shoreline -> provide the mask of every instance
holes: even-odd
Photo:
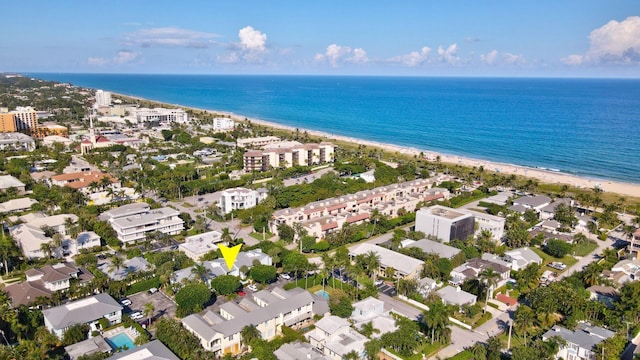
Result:
[[[542,183],[553,184],[565,184],[580,189],[589,190],[598,186],[605,192],[640,198],[640,184],[630,183],[605,179],[598,179],[583,177],[553,170],[480,159],[471,157],[448,154],[436,151],[392,144],[362,139],[276,123],[276,122],[243,116],[232,112],[210,109],[205,109],[168,103],[119,93],[112,92],[112,94],[133,99],[198,111],[204,111],[228,116],[236,121],[243,122],[248,121],[263,126],[293,132],[297,130],[305,131],[310,135],[323,138],[379,148],[385,151],[398,153],[411,156],[420,156],[421,152],[427,160],[434,161],[439,155],[442,163],[455,164],[471,167],[477,167],[482,166],[486,172],[520,176],[535,179]]]

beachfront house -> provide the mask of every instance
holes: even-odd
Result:
[[[43,310],[44,324],[48,330],[59,337],[62,337],[64,333],[69,327],[79,324],[85,324],[89,325],[90,331],[95,331],[100,329],[99,320],[106,317],[110,324],[117,324],[121,322],[123,307],[114,299],[108,294],[102,293],[96,295],[59,306]]]

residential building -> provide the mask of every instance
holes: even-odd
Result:
[[[40,137],[37,114],[36,110],[31,107],[16,107],[15,111],[0,113],[0,131],[5,132],[22,132],[36,137]]]
[[[574,201],[571,199],[556,199],[556,200],[549,204],[541,208],[539,213],[540,219],[545,220],[549,219],[553,219],[555,215],[555,210],[558,205],[563,204],[567,205],[572,207],[574,205]]]
[[[201,265],[206,269],[206,274],[202,275],[207,282],[217,276],[228,275],[236,276],[244,279],[245,275],[240,270],[243,266],[250,270],[256,262],[262,265],[273,266],[272,258],[268,255],[263,253],[261,249],[254,249],[246,252],[239,252],[231,269],[228,268],[226,262],[223,258],[202,262]],[[195,267],[191,267],[175,271],[172,275],[171,280],[171,284],[180,284],[187,280],[195,280],[197,275],[193,271]]]
[[[184,228],[184,222],[179,216],[179,211],[166,207],[154,209],[150,209],[149,204],[137,203],[135,204],[128,204],[101,214],[100,218],[109,222],[116,233],[119,240],[125,244],[145,240],[148,233],[157,231],[164,234],[173,235],[179,234]]]
[[[475,221],[475,235],[477,236],[483,231],[490,231],[493,237],[492,237],[494,241],[499,242],[501,241],[504,235],[505,223],[506,219],[504,217],[492,215],[487,213],[466,209],[455,209],[458,211],[472,215]]]
[[[634,258],[622,260],[617,263],[610,270],[604,270],[602,273],[603,276],[618,286],[623,285],[628,282],[633,281],[637,281],[640,277],[640,258]]]
[[[468,292],[461,290],[459,286],[454,287],[448,285],[443,288],[437,291],[436,294],[440,297],[444,304],[449,305],[455,305],[461,307],[464,305],[474,305],[477,300],[477,296]]]
[[[34,139],[30,136],[22,133],[14,132],[10,132],[8,133],[0,133],[0,150],[7,151],[7,150],[26,151],[31,151],[35,150],[35,143]]]
[[[428,277],[425,277],[419,280],[418,281],[418,291],[421,295],[426,297],[430,293],[440,286],[442,286],[442,283],[439,283],[435,280]]]
[[[633,234],[630,242],[628,247],[628,251],[634,256],[639,259],[640,259],[640,229],[639,227]]]
[[[416,221],[415,230],[420,231],[428,235],[434,236],[446,243],[456,239],[464,240],[469,236],[474,234],[474,219],[473,215],[454,209],[438,205],[426,208],[422,208],[416,212]]]
[[[324,297],[314,295],[302,289],[298,288],[286,291],[281,288],[276,288],[270,291],[262,290],[246,296],[238,302],[229,302],[221,305],[219,314],[209,311],[203,315],[197,314],[190,315],[182,319],[182,325],[197,337],[205,350],[212,351],[214,355],[220,357],[228,353],[235,355],[241,352],[243,343],[240,333],[245,326],[254,325],[264,340],[270,340],[281,334],[281,325],[294,326],[313,318],[314,315],[325,315],[328,311],[328,303]]]
[[[179,244],[178,249],[186,254],[190,258],[195,261],[199,261],[202,256],[210,252],[218,249],[217,245],[223,241],[220,232],[214,230],[209,232],[186,237],[184,243]]]
[[[254,207],[267,196],[267,191],[259,191],[243,188],[231,188],[221,192],[218,204],[218,208],[222,214],[228,214],[235,210],[249,209]]]
[[[132,359],[141,360],[179,360],[181,359],[177,356],[159,340],[153,340],[142,345],[139,345],[132,349],[117,353],[105,360],[134,360]]]
[[[289,168],[295,166],[306,166],[330,163],[334,161],[335,145],[328,142],[301,144],[296,142],[296,144],[291,144],[287,147],[282,147],[276,144],[267,145],[263,151],[256,150],[248,151],[243,155],[244,169],[246,172],[257,171],[266,171],[272,168]]]
[[[234,130],[235,126],[235,121],[230,118],[218,117],[213,119],[213,131],[216,132],[225,131],[229,131]]]
[[[70,360],[78,360],[82,357],[100,353],[105,354],[110,354],[113,350],[109,344],[105,340],[102,336],[98,335],[99,336],[92,337],[88,339],[65,347],[65,351],[68,356]]]
[[[301,224],[310,236],[314,236],[321,240],[327,234],[339,229],[345,224],[359,224],[368,220],[375,209],[379,214],[392,218],[397,217],[399,213],[414,211],[419,203],[448,198],[450,193],[446,189],[432,188],[433,184],[443,180],[441,178],[436,177],[428,179],[421,179],[385,186],[315,202],[296,208],[289,208],[275,211],[269,224],[271,232],[276,233],[280,224],[286,224],[292,227],[297,223]]]
[[[364,343],[368,341],[368,338],[351,328],[348,321],[337,316],[329,315],[316,322],[314,329],[304,335],[311,345],[323,352],[323,354],[334,360],[341,360],[345,359],[347,354],[354,352],[357,354],[359,359],[364,358]]]
[[[403,247],[406,248],[413,248],[413,247],[421,249],[425,254],[434,254],[441,258],[451,259],[461,252],[461,250],[457,248],[435,241],[427,239],[423,239],[418,241],[408,240],[403,241]]]
[[[68,231],[65,224],[66,219],[71,219],[72,222],[77,222],[77,216],[72,214],[62,214],[51,216],[47,216],[42,213],[31,213],[18,218],[17,221],[23,221],[20,224],[9,227],[9,232],[17,243],[21,248],[26,258],[31,259],[42,258],[49,255],[43,252],[42,248],[42,244],[52,244],[52,238],[50,233],[55,232],[59,233],[65,236],[61,247],[51,249],[51,255],[55,257],[62,257],[65,253],[72,254],[76,254],[78,239],[73,239],[68,236]],[[84,246],[88,248],[97,245],[93,242]],[[97,246],[100,245],[98,236]]]
[[[560,346],[560,349],[556,355],[556,358],[562,358],[568,360],[594,360],[600,354],[595,354],[593,351],[594,346],[605,340],[614,336],[615,332],[596,326],[592,326],[587,323],[581,322],[576,325],[575,330],[569,330],[556,324],[542,336],[544,341],[557,336],[564,340],[566,344]]]
[[[351,258],[353,258],[358,255],[365,254],[372,252],[379,256],[380,266],[375,272],[380,275],[384,275],[387,268],[394,268],[396,278],[404,279],[405,278],[418,279],[422,270],[424,265],[424,261],[416,259],[400,253],[369,243],[362,243],[349,249],[349,254]]]
[[[13,188],[17,190],[17,192],[21,193],[25,191],[25,184],[16,178],[10,175],[0,175],[0,191],[6,191],[11,188]]]
[[[79,300],[63,305],[43,310],[44,324],[48,330],[59,337],[62,337],[64,333],[69,327],[79,324],[85,324],[89,325],[90,331],[95,331],[100,329],[99,320],[105,318],[112,324],[116,324],[121,322],[122,312],[123,307],[114,299],[110,295],[105,293],[101,293],[90,297]]]
[[[511,265],[511,269],[517,271],[521,270],[534,263],[540,265],[542,264],[542,258],[532,250],[528,247],[524,247],[511,250],[505,252],[503,259]]]
[[[79,190],[86,194],[93,193],[100,189],[103,190],[108,187],[115,189],[120,188],[120,181],[108,173],[100,171],[91,171],[87,172],[81,172],[67,173],[56,175],[51,177],[51,185],[64,186]],[[108,185],[104,184],[108,181]]]
[[[468,259],[467,262],[453,269],[451,273],[451,278],[448,282],[453,285],[461,285],[466,280],[479,278],[482,271],[486,269],[493,269],[498,275],[496,288],[504,285],[509,278],[510,274],[510,267],[503,264],[497,263],[497,262],[479,258]]]
[[[241,139],[237,139],[237,146],[241,148],[261,148],[266,145],[279,142],[282,140],[275,136],[267,136],[265,137],[245,138]]]
[[[19,199],[14,199],[1,203],[0,204],[0,213],[8,214],[20,212],[28,210],[32,207],[31,206],[38,203],[38,201],[30,198],[17,198]]]
[[[507,209],[523,213],[528,209],[533,210],[538,213],[544,208],[550,204],[552,200],[548,197],[543,195],[537,195],[533,196],[526,196],[518,198],[513,200],[513,205]]]
[[[77,267],[72,263],[59,263],[52,265],[46,265],[41,268],[28,269],[25,273],[27,279],[23,282],[7,285],[4,289],[7,293],[14,307],[21,305],[28,305],[40,297],[50,298],[53,293],[57,291],[66,291],[70,286],[70,279],[77,279],[82,282],[87,282],[94,277],[87,271]]]
[[[395,331],[397,327],[395,323],[395,319],[390,315],[389,311],[384,308],[385,303],[382,301],[372,297],[369,297],[353,304],[354,309],[349,319],[357,329],[361,329],[366,324],[371,323],[373,327],[377,332],[372,333],[372,337],[377,338],[387,333]]]
[[[274,353],[274,354],[278,360],[333,360],[330,357],[323,355],[321,351],[318,350],[310,344],[305,342],[300,342],[299,341],[292,343],[286,343],[279,347]]]
[[[604,303],[608,308],[612,309],[619,295],[616,289],[610,286],[594,285],[586,289],[590,295],[590,300]]]
[[[110,106],[111,104],[111,93],[107,91],[99,90],[97,90],[95,94],[95,102],[94,106],[97,107],[101,107]]]
[[[111,279],[117,281],[121,281],[127,279],[130,274],[134,274],[142,272],[151,272],[155,267],[142,257],[138,256],[124,260],[119,268],[114,268],[110,259],[99,262],[97,268],[105,274]]]
[[[178,109],[156,108],[152,109],[144,108],[141,108],[133,110],[133,115],[138,123],[152,122],[163,123],[171,123],[188,124],[188,114],[182,109]]]

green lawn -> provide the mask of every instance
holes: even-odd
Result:
[[[393,354],[406,360],[423,360],[423,353],[427,358],[434,354],[442,348],[446,346],[438,343],[437,342],[432,344],[428,341],[417,349],[417,353],[411,356],[407,357],[402,356],[398,354],[391,349],[386,349]]]
[[[568,266],[568,267],[576,263],[577,263],[578,260],[573,257],[569,255],[564,256],[564,257],[559,259],[547,254],[542,250],[540,248],[532,247],[531,249],[543,259],[543,265],[546,265],[547,263],[556,262],[561,262]]]
[[[597,243],[590,241],[588,241],[588,242],[577,245],[574,248],[574,252],[576,256],[586,256],[588,255],[596,249],[597,249],[598,245]]]
[[[470,352],[466,350],[464,351],[459,353],[452,357],[448,358],[450,360],[469,360],[473,359],[473,354]]]
[[[260,241],[264,240],[263,239],[263,234],[260,232],[254,232],[250,233],[250,236]],[[264,237],[266,238],[264,239],[269,239],[274,236],[273,234],[269,232],[265,232]]]

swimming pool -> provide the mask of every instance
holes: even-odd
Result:
[[[327,299],[329,299],[329,293],[325,292],[327,291],[321,290],[319,290],[315,292],[315,294],[325,297]]]
[[[105,338],[108,344],[115,350],[119,348],[124,349],[131,349],[135,347],[134,341],[125,333],[123,332],[117,335],[110,337]]]

